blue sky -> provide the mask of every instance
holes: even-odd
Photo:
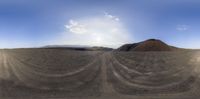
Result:
[[[125,43],[133,43],[152,38],[160,39],[169,44],[172,45],[185,48],[200,48],[200,27],[200,1],[196,0],[29,0],[0,0],[0,48],[32,47],[36,47],[46,45],[52,45],[57,44],[62,45],[66,44],[77,45],[92,45],[113,47],[115,48]]]

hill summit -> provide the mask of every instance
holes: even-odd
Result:
[[[171,51],[173,48],[162,41],[157,39],[151,39],[137,43],[131,44],[126,44],[117,49],[119,51]]]

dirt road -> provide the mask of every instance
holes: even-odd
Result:
[[[102,64],[101,68],[102,74],[101,72],[102,78],[102,83],[103,87],[102,85],[103,95],[106,96],[113,96],[115,93],[116,95],[116,93],[113,88],[112,84],[108,82],[108,77],[107,73],[108,75],[107,71],[108,67],[110,64],[109,62],[110,54],[109,52],[105,53],[99,57],[101,57]]]
[[[3,49],[2,51],[1,49],[0,54],[0,78],[2,79],[6,79],[4,80],[9,79],[10,75],[10,72],[9,74],[10,67],[8,66],[8,62],[7,57]]]
[[[98,83],[90,83],[95,85],[98,87],[91,87],[90,90],[100,90],[101,94],[98,96],[94,96],[78,97],[74,96],[66,97],[58,97],[52,96],[52,93],[55,95],[59,93],[60,95],[64,96],[65,92],[56,91],[52,92],[50,92],[50,94],[46,93],[44,94],[47,96],[42,96],[42,91],[40,95],[41,96],[26,96],[26,99],[32,99],[33,97],[37,97],[37,99],[67,99],[65,98],[74,99],[198,99],[200,92],[200,82],[199,77],[196,81],[193,85],[192,84],[193,89],[189,91],[181,93],[167,94],[160,94],[132,95],[123,94],[116,91],[113,85],[115,82],[111,82],[109,81],[110,77],[108,71],[108,70],[112,65],[111,60],[114,60],[115,57],[112,54],[112,52],[103,52],[97,55],[97,56],[100,62],[99,61],[100,70],[99,74],[101,79],[97,79],[96,82],[100,82],[102,84],[98,85],[96,84]],[[6,85],[7,81],[6,83],[5,81],[11,78],[10,76],[11,76],[12,69],[9,65],[9,56],[6,51],[2,50],[0,50],[0,79],[5,83],[0,83],[0,99],[14,99],[19,98],[19,99],[23,98],[21,96],[25,93],[21,93],[26,91],[28,92],[32,92],[34,93],[38,90],[28,89],[30,88],[22,89],[23,90],[22,92],[20,88],[24,88],[25,87],[19,87],[16,85]],[[9,96],[5,96],[5,92],[6,93],[11,93],[6,95],[11,95]],[[87,94],[87,92],[82,92],[85,93]],[[38,94],[34,94],[32,95],[36,95]],[[16,90],[13,89],[17,88]],[[10,91],[14,90],[13,92]],[[92,91],[87,91],[89,92],[91,92]],[[21,63],[20,63],[21,65],[23,64]],[[97,88],[101,87],[100,88],[100,89]],[[18,92],[15,91],[18,90]],[[15,84],[17,83],[12,83]]]

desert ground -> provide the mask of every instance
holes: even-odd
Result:
[[[148,52],[137,52],[103,51],[77,51],[61,49],[2,49],[0,52],[0,99],[199,99],[200,95],[200,80],[199,76],[200,72],[200,51],[185,50],[183,51],[172,51],[170,52],[166,51],[158,52],[154,51]]]

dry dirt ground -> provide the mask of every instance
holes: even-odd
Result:
[[[199,76],[200,72],[200,52],[196,51],[167,52],[115,52],[87,51],[74,51],[50,49],[16,49],[14,50],[0,50],[0,99],[199,99],[200,95],[200,80]]]

